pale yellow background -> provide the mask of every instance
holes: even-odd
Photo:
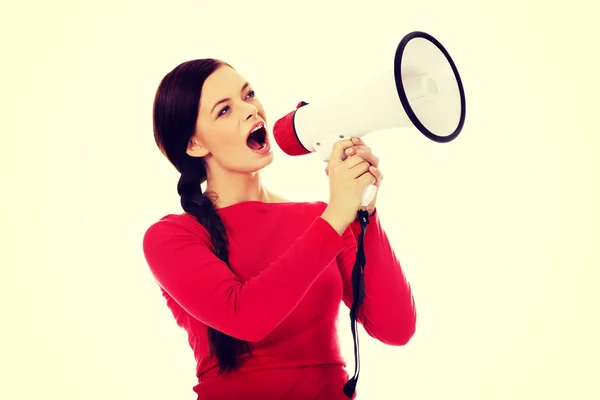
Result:
[[[0,399],[154,400],[193,399],[194,361],[183,331],[175,325],[145,264],[140,243],[145,229],[162,215],[179,210],[175,187],[178,176],[152,143],[151,108],[154,91],[163,75],[183,60],[215,56],[230,62],[253,83],[266,106],[271,122],[295,107],[298,100],[315,101],[388,68],[399,40],[412,29],[433,33],[448,49],[460,69],[467,93],[467,123],[459,139],[449,144],[437,145],[410,128],[365,137],[379,157],[386,177],[379,199],[380,218],[414,287],[419,317],[416,336],[405,348],[387,348],[361,333],[362,372],[359,384],[360,399],[467,400],[600,399],[599,377],[598,280],[598,134],[598,14],[593,2],[506,1],[315,1],[173,1],[65,1],[4,4],[1,11],[2,169],[2,303]],[[290,198],[300,200],[327,200],[327,183],[322,164],[315,157],[289,158],[276,148],[275,163],[264,173],[268,186]],[[352,370],[352,348],[346,309],[340,316],[342,348]]]

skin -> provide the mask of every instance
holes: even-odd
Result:
[[[383,179],[383,174],[379,168],[379,158],[372,153],[372,149],[368,146],[365,143],[361,138],[352,138],[351,140],[353,145],[349,145],[345,150],[345,158],[355,156],[360,157],[371,164],[369,171],[376,179],[375,185],[378,189],[373,199],[366,208],[371,216],[374,212],[375,208],[380,186]],[[328,174],[328,168],[326,165],[325,170],[326,174]]]
[[[245,201],[284,202],[289,201],[265,188],[259,172],[273,162],[273,149],[266,154],[257,154],[247,147],[246,142],[248,133],[257,122],[264,122],[267,133],[267,141],[273,146],[274,142],[270,132],[265,111],[251,84],[246,85],[247,80],[231,67],[221,66],[205,81],[201,95],[196,130],[188,145],[187,153],[194,157],[204,157],[207,170],[207,190],[219,194],[216,203],[217,209]],[[372,165],[371,172],[377,179],[376,187],[380,185],[383,175],[378,169],[379,160],[361,139],[355,138],[352,145],[345,150],[348,157],[354,154],[366,160]],[[377,196],[367,208],[371,214],[375,208]],[[229,98],[224,102],[216,105],[221,99]]]

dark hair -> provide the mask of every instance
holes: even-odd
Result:
[[[184,211],[194,216],[209,232],[215,255],[230,267],[228,257],[228,243],[225,226],[217,213],[212,199],[202,192],[201,185],[207,178],[207,174],[204,159],[200,157],[193,157],[187,154],[188,143],[194,134],[199,110],[201,91],[205,80],[220,66],[232,67],[223,61],[215,59],[199,59],[182,63],[167,74],[161,82],[157,90],[153,107],[153,125],[155,142],[162,152],[181,174],[177,187],[181,200],[181,205]],[[208,338],[211,354],[215,355],[219,363],[219,373],[236,370],[240,366],[238,356],[244,351],[250,353],[250,347],[248,343],[208,327]]]

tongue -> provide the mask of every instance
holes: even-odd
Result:
[[[247,143],[248,147],[255,150],[259,150],[263,148],[263,145],[256,140],[253,136],[250,136],[247,141]]]

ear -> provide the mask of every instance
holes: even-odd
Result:
[[[203,157],[209,154],[209,150],[208,150],[197,136],[198,135],[194,135],[190,140],[188,143],[188,145],[186,153],[191,156],[194,157]]]

